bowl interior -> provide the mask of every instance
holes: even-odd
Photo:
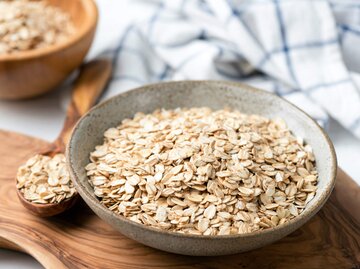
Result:
[[[320,127],[306,114],[288,102],[272,94],[243,85],[235,83],[208,81],[184,81],[156,84],[150,85],[121,94],[97,106],[84,116],[75,128],[68,147],[68,159],[71,169],[75,175],[75,184],[86,201],[95,204],[99,204],[87,179],[84,167],[89,163],[89,153],[94,150],[95,146],[103,143],[103,134],[106,129],[116,126],[125,118],[131,118],[137,112],[149,113],[159,108],[196,107],[206,106],[216,110],[228,107],[250,114],[258,114],[270,118],[279,117],[283,118],[295,135],[303,138],[307,144],[311,145],[314,151],[319,177],[318,190],[315,197],[308,205],[303,213],[295,219],[307,214],[312,214],[325,202],[333,187],[336,170],[336,159],[332,144]],[[110,210],[103,208],[111,214]]]

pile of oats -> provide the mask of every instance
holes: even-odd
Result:
[[[60,43],[67,39],[74,34],[75,29],[69,15],[58,8],[48,5],[46,1],[12,0],[14,1],[0,1],[0,54],[6,54],[46,47],[52,45]]]
[[[138,112],[133,119],[126,119],[116,128],[111,128],[106,131],[103,145],[99,145],[90,155],[91,162],[86,166],[87,175],[96,195],[105,207],[135,222],[166,230],[189,234],[206,235],[223,235],[248,233],[277,226],[285,223],[299,215],[316,193],[317,175],[314,156],[310,145],[304,145],[302,139],[294,137],[282,119],[271,120],[257,115],[245,115],[237,111],[225,110],[212,111],[208,108],[193,108],[191,109],[159,110],[147,115]]]
[[[24,196],[25,199],[31,202],[43,204],[54,203],[59,203],[64,200],[72,197],[77,193],[70,178],[66,166],[66,162],[64,154],[58,154],[51,158],[51,157],[40,155],[36,155],[28,160],[25,165],[19,167],[17,175],[17,187]]]

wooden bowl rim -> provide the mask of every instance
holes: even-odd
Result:
[[[71,47],[77,43],[81,40],[87,35],[96,27],[98,19],[98,10],[97,6],[93,0],[80,0],[86,8],[83,8],[90,11],[87,12],[85,26],[80,30],[82,31],[77,32],[67,40],[58,44],[53,45],[43,48],[30,50],[26,51],[22,51],[10,54],[6,54],[0,55],[0,62],[11,61],[19,61],[38,58],[39,57],[52,54],[56,52],[62,51]]]

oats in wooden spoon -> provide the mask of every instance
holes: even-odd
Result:
[[[50,203],[59,203],[64,200],[72,197],[77,193],[70,178],[66,166],[66,162],[64,154],[56,154],[53,158],[42,155],[36,155],[29,159],[23,166],[19,167],[17,175],[17,187],[23,195],[25,199],[33,203],[47,204]]]

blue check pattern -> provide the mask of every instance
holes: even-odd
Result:
[[[155,10],[151,17],[142,22],[129,25],[119,41],[113,49],[109,49],[105,53],[112,57],[115,69],[114,75],[110,85],[110,95],[144,84],[167,80],[200,79],[213,79],[239,81],[271,91],[287,99],[303,109],[326,128],[331,116],[360,138],[360,20],[360,1],[292,0],[191,0],[152,1],[147,0],[146,5],[152,4]]]

